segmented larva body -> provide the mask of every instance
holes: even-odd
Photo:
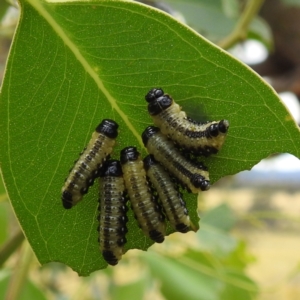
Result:
[[[175,177],[179,180],[181,184],[193,193],[197,193],[200,191],[204,191],[210,188],[209,174],[206,167],[200,164],[194,164],[185,158],[180,152],[168,138],[160,132],[159,128],[152,126],[148,126],[144,131],[142,135],[143,142],[149,153],[153,155],[157,161],[158,161]]]
[[[203,155],[208,156],[217,153],[222,146],[225,140],[229,126],[229,121],[225,120],[208,122],[201,123],[193,120],[187,117],[185,112],[181,110],[181,108],[168,94],[164,94],[163,90],[154,88],[148,92],[145,98],[148,103],[148,111],[152,118],[155,125],[159,127],[162,133],[166,135],[179,146],[197,155]]]
[[[64,208],[69,209],[82,200],[84,194],[86,194],[90,186],[93,184],[94,180],[98,175],[98,170],[106,159],[112,152],[118,132],[118,124],[112,120],[104,119],[97,127],[92,135],[92,137],[88,144],[71,170],[69,176],[68,176],[62,189],[62,200]]]
[[[161,243],[164,241],[165,229],[164,217],[158,204],[155,198],[152,194],[146,178],[146,174],[143,163],[139,153],[135,147],[126,147],[121,152],[121,162],[125,184],[134,214],[140,227],[145,234],[157,243]]]
[[[125,193],[125,188],[122,169],[119,161],[115,160],[112,160],[105,162],[100,171],[99,186],[99,218],[98,216],[99,224],[99,238],[100,250],[107,263],[115,266],[122,257],[123,251],[123,247],[126,242],[125,236],[127,232],[126,224],[128,220],[126,213],[128,209],[126,205],[127,199]]]
[[[184,201],[181,194],[178,189],[174,184],[171,179],[169,175],[159,163],[155,159],[153,155],[148,155],[144,160],[144,164],[146,171],[147,176],[157,192],[167,218],[174,229],[180,232],[185,233],[189,231],[191,224],[187,209]]]

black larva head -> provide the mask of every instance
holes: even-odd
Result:
[[[119,126],[115,121],[109,119],[105,119],[95,128],[96,132],[101,133],[105,135],[110,138],[114,139],[115,138],[118,136],[118,132],[117,130]]]
[[[199,188],[203,191],[205,191],[209,189],[210,187],[210,183],[209,181],[204,179],[204,177],[199,174],[194,174],[191,179],[191,183],[197,188]]]
[[[116,160],[109,160],[104,163],[104,164],[100,169],[100,173],[99,171],[100,177],[108,176],[117,177],[121,177],[123,174],[121,166],[120,161]]]
[[[113,265],[113,266],[118,264],[118,260],[113,252],[109,250],[103,250],[102,253],[103,257],[106,261],[108,264]]]
[[[164,240],[164,235],[160,232],[154,229],[149,232],[149,237],[153,240],[158,243],[162,243]]]
[[[152,166],[157,164],[157,162],[154,157],[154,156],[150,154],[151,155],[146,156],[143,161],[144,161],[144,166],[146,170],[146,171]]]
[[[140,153],[138,152],[136,147],[135,147],[129,146],[131,147],[127,147],[121,150],[120,155],[121,164],[124,164],[128,162],[129,161],[136,161],[139,157]]]
[[[190,229],[190,227],[183,223],[178,224],[176,226],[176,230],[179,232],[183,233],[187,233]]]
[[[210,189],[210,181],[208,180],[204,180],[201,184],[200,188],[201,188],[202,191],[206,191]]]
[[[227,120],[221,120],[218,125],[219,129],[220,132],[225,133],[228,131],[229,125],[229,121]]]
[[[149,103],[155,100],[164,95],[164,91],[162,89],[158,88],[154,88],[150,90],[145,97],[146,101]]]
[[[210,136],[212,137],[216,137],[220,134],[219,133],[218,123],[214,123],[209,126],[209,131],[208,131]]]
[[[160,113],[171,106],[173,102],[173,99],[168,95],[164,95],[156,99],[148,104],[148,111],[150,115],[156,115]]]
[[[152,126],[148,126],[144,131],[142,134],[142,139],[145,146],[146,146],[148,141],[150,137],[154,135],[158,132],[159,132],[159,128]]]
[[[216,137],[220,134],[218,133],[226,133],[228,131],[229,125],[229,121],[227,120],[222,120],[218,123],[212,123],[214,124],[210,125],[209,130],[208,132],[211,137]]]
[[[62,194],[62,200],[63,206],[65,209],[69,209],[72,208],[73,204],[72,206],[72,195],[68,190],[64,190]]]

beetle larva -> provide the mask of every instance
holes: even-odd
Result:
[[[148,111],[152,118],[155,125],[159,127],[162,133],[166,135],[180,147],[185,149],[197,155],[203,155],[208,156],[212,154],[216,154],[222,146],[225,140],[229,126],[229,121],[225,120],[208,122],[203,123],[195,121],[188,117],[187,117],[185,112],[181,110],[181,106],[177,105],[170,95],[164,94],[163,90],[154,88],[149,91],[145,97],[145,98],[148,103]]]
[[[146,174],[140,154],[135,147],[126,147],[121,152],[120,156],[125,184],[134,214],[140,227],[145,234],[157,243],[161,243],[164,241],[165,229],[164,217],[156,200],[152,194],[146,178]]]
[[[153,155],[148,155],[144,160],[145,170],[146,168],[146,173],[150,181],[153,185],[158,194],[158,196],[164,209],[167,219],[169,220],[173,228],[178,231],[184,233],[189,232],[191,224],[187,209],[185,206],[185,202],[183,199],[181,194],[172,181],[169,175],[159,163],[155,159]]]
[[[62,189],[62,200],[64,208],[69,209],[82,200],[84,194],[86,194],[89,188],[93,183],[98,174],[98,170],[106,159],[112,152],[118,132],[118,124],[112,120],[104,119],[96,128],[88,144],[71,170],[69,176],[68,176]]]
[[[208,190],[210,187],[209,175],[206,167],[200,164],[193,164],[191,161],[187,160],[167,137],[160,132],[159,128],[152,126],[148,126],[144,131],[142,135],[143,142],[147,149],[149,153],[153,155],[157,161],[158,161],[175,177],[179,180],[181,184],[193,193],[197,193],[202,190],[203,191]]]
[[[127,210],[126,201],[125,188],[122,170],[119,160],[110,160],[105,162],[100,171],[99,186],[99,232],[99,238],[100,250],[105,260],[111,265],[116,265],[121,258],[123,253],[123,247],[126,242],[125,236],[127,232],[126,224],[128,220],[126,214]]]

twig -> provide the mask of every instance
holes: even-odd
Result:
[[[242,14],[236,26],[232,32],[226,37],[218,43],[219,46],[224,49],[228,49],[229,48],[238,42],[245,39],[247,36],[248,29],[249,25],[253,19],[257,14],[260,8],[264,1],[265,0],[248,0],[248,2],[245,9]]]
[[[11,254],[15,252],[16,249],[20,246],[24,239],[24,237],[23,233],[19,228],[18,231],[5,243],[4,243],[0,249],[0,268],[10,256]]]
[[[5,297],[5,300],[15,300],[19,299],[19,297],[22,291],[23,286],[27,279],[30,266],[31,263],[34,256],[33,252],[28,242],[26,242],[23,246],[19,256],[19,258],[16,264],[14,272],[11,277]]]

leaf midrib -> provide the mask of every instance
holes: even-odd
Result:
[[[116,100],[109,92],[98,75],[93,69],[92,67],[84,57],[76,45],[68,36],[63,29],[55,20],[49,13],[39,0],[27,0],[28,3],[42,16],[70,50],[71,51],[87,73],[88,73],[105,96],[107,100],[115,111],[119,114],[128,128],[133,134],[136,138],[141,146],[143,147],[143,144],[140,135],[137,131],[133,125],[129,120],[128,117],[118,105]]]

